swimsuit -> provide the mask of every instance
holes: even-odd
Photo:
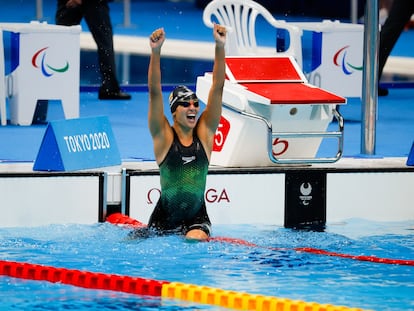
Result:
[[[193,229],[200,229],[210,235],[210,229],[211,223],[207,214],[204,196],[209,163],[207,156],[201,142],[194,131],[193,141],[191,145],[187,147],[182,145],[174,129],[172,128],[174,135],[173,142],[165,158],[159,166],[160,170],[161,196],[150,218],[148,226],[160,232],[180,232],[184,234]]]

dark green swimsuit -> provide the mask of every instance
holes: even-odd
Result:
[[[204,231],[209,235],[211,223],[207,214],[204,196],[209,163],[204,148],[194,130],[193,142],[190,146],[186,147],[181,144],[176,133],[172,127],[174,135],[173,142],[165,158],[160,165],[161,196],[149,220],[149,227],[161,232],[166,231],[178,231],[184,234],[193,229],[200,229]]]

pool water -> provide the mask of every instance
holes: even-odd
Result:
[[[259,294],[306,301],[375,310],[414,310],[414,266],[385,264],[299,252],[294,248],[311,247],[341,253],[356,255],[372,255],[383,258],[404,259],[414,260],[414,221],[391,223],[372,222],[364,220],[353,219],[342,223],[329,224],[324,232],[300,231],[265,225],[227,225],[214,226],[213,235],[243,239],[258,245],[249,247],[244,245],[221,242],[190,243],[177,236],[156,237],[144,240],[131,240],[127,238],[129,229],[105,223],[89,225],[53,225],[31,228],[0,228],[0,260],[23,262],[73,269],[200,285],[253,294]],[[199,305],[182,301],[171,301],[154,297],[146,297],[112,291],[86,289],[68,285],[0,276],[0,304],[3,310],[55,310],[59,309],[118,310],[220,310],[217,306]]]

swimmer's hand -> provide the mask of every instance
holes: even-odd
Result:
[[[198,229],[193,229],[189,231],[188,231],[185,237],[186,239],[186,241],[191,242],[205,241],[208,239],[208,235],[202,230]]]
[[[218,24],[214,24],[213,33],[214,38],[217,46],[222,47],[224,47],[226,41],[227,31],[225,27]]]
[[[150,45],[151,49],[156,50],[160,50],[165,40],[165,33],[164,28],[159,28],[152,32],[152,33],[150,36]]]

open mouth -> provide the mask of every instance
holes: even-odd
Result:
[[[194,121],[196,117],[196,114],[188,114],[187,116],[187,120],[188,119],[192,121]]]

